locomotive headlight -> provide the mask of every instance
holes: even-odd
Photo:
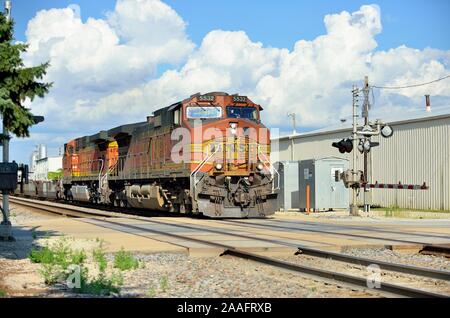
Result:
[[[217,163],[215,166],[215,169],[218,170],[222,170],[223,166],[221,163]]]
[[[264,167],[264,165],[260,162],[259,162],[256,167],[258,169],[256,170],[262,171]]]
[[[237,128],[238,124],[233,122],[231,123],[230,124],[230,131],[232,135],[236,135],[237,133]]]

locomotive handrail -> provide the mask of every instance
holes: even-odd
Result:
[[[279,173],[274,166],[263,152],[262,153],[258,144],[258,153],[259,155],[263,155],[268,163],[270,164],[268,165],[263,161],[262,163],[267,167],[269,167],[269,171],[273,170],[277,175],[277,187],[272,189],[273,191],[275,190],[279,190],[280,188],[280,175]]]
[[[204,159],[203,160],[190,175],[191,179],[192,179],[193,176],[193,187],[194,195],[195,197],[196,187],[198,183],[196,180],[197,174],[201,168],[205,165],[208,160],[218,152],[221,147],[217,147],[209,156]]]

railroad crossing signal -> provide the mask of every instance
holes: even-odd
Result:
[[[373,142],[370,140],[371,136],[380,135],[385,138],[389,138],[393,136],[394,131],[392,127],[388,125],[382,124],[378,121],[373,124],[369,124],[364,126],[361,131],[358,131],[355,133],[361,137],[349,138],[345,139],[345,138],[338,142],[333,142],[332,145],[333,147],[338,148],[340,153],[350,153],[353,149],[353,144],[352,140],[359,140],[359,143],[357,147],[360,153],[370,153],[371,148],[379,146],[381,144],[378,142]]]
[[[332,143],[332,146],[338,148],[340,153],[350,153],[353,149],[353,143],[351,139],[349,138],[345,139],[340,140],[342,141]]]

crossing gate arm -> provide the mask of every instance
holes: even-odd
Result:
[[[389,184],[374,182],[376,183],[360,183],[360,187],[366,189],[376,189],[374,188],[383,189],[395,189],[414,190],[428,190],[430,186],[428,186],[425,181],[422,185],[406,184],[402,184],[400,181],[398,184]]]

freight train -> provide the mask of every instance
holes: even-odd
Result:
[[[63,178],[57,182],[36,182],[22,185],[20,192],[27,196],[50,197],[57,199],[171,212],[200,214],[213,218],[264,217],[275,213],[278,187],[274,183],[274,171],[270,161],[270,131],[261,123],[260,114],[262,107],[252,102],[248,97],[218,92],[204,94],[195,94],[186,99],[156,111],[143,122],[125,125],[72,140],[64,145],[63,165]]]

